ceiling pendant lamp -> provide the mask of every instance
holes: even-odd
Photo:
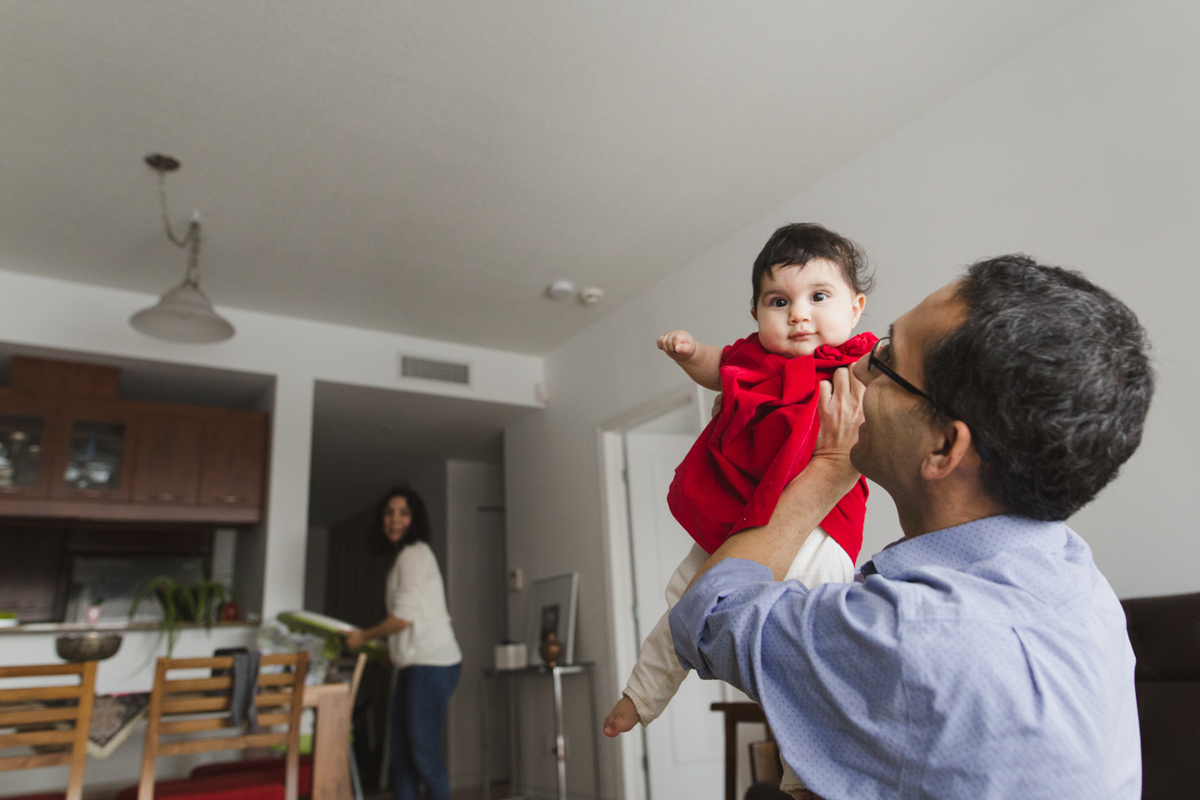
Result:
[[[168,239],[176,246],[187,250],[186,272],[182,283],[164,293],[158,303],[134,314],[129,321],[133,328],[151,337],[179,343],[213,343],[230,339],[235,333],[234,326],[216,312],[211,301],[199,288],[199,254],[201,242],[201,230],[198,211],[194,211],[183,236],[177,236],[172,229],[167,212],[165,186],[165,174],[179,169],[179,161],[169,156],[153,154],[145,158],[146,163],[158,173],[162,217]]]

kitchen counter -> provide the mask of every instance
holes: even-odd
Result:
[[[95,624],[79,623],[29,623],[12,626],[0,626],[0,635],[11,634],[42,634],[51,633],[57,635],[76,633],[86,633],[94,631],[108,633],[121,633],[133,631],[145,631],[158,632],[159,622],[102,621]],[[256,621],[237,621],[227,622],[223,621],[211,624],[213,630],[236,627],[250,627],[257,628],[260,623]],[[180,630],[196,629],[203,630],[205,626],[201,623],[180,623]]]

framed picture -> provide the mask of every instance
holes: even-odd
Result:
[[[565,644],[564,664],[574,664],[575,631],[579,575],[576,571],[561,575],[536,580],[531,583],[531,594],[527,610],[526,633],[531,665],[543,663],[540,654],[540,644],[550,632],[554,633],[557,640]]]

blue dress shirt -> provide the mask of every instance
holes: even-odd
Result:
[[[956,800],[991,798],[1140,798],[1141,789],[1140,743],[1134,684],[1134,659],[1121,606],[1084,541],[1064,524],[1000,515],[902,541],[876,554],[852,584],[825,584],[810,590],[798,581],[775,582],[767,566],[740,559],[726,559],[700,578],[671,611],[670,622],[679,661],[706,679],[725,679],[762,704],[785,759],[809,789],[825,798],[946,798]]]

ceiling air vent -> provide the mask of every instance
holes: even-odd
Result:
[[[401,355],[400,377],[418,378],[465,385],[469,385],[469,365],[407,356]]]

